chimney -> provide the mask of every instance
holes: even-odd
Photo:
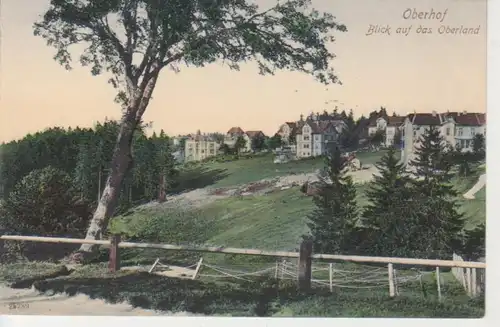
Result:
[[[432,116],[435,117],[437,116],[437,112],[433,110],[432,112]]]
[[[466,109],[465,111],[464,109],[463,114],[466,115],[467,113]]]

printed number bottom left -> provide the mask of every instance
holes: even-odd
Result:
[[[29,308],[29,304],[27,303],[10,303],[6,306],[8,306],[9,310],[23,309],[27,309]]]

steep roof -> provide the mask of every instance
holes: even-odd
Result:
[[[457,125],[471,126],[480,126],[485,124],[485,114],[473,113],[467,113],[459,115],[455,118],[455,121]]]
[[[472,126],[481,126],[485,124],[486,124],[486,115],[483,113],[477,113],[457,112],[448,112],[442,115],[448,117],[453,118],[453,119],[457,125]]]
[[[388,119],[388,126],[400,126],[404,123],[405,117],[401,116],[389,116]]]
[[[240,134],[240,135],[244,134],[244,131],[239,127],[233,127],[226,133],[229,134]]]
[[[438,126],[442,124],[443,120],[440,114],[434,113],[414,113],[408,115],[409,120],[415,125],[432,126]]]
[[[300,122],[299,123],[296,129],[296,134],[302,134],[302,129],[305,124],[306,124],[311,127],[312,133],[313,134],[322,134],[329,126],[333,126],[335,125],[331,122],[327,121],[319,121],[308,120]]]
[[[369,121],[368,126],[371,127],[376,127],[377,125],[377,120],[379,119],[383,119],[387,121],[388,120],[387,117],[377,117],[375,118],[371,118]]]
[[[246,133],[249,138],[254,138],[260,135],[265,136],[265,134],[261,131],[247,131]]]
[[[203,141],[210,142],[215,142],[215,140],[213,137],[206,135],[199,134],[195,134],[193,135],[189,135],[188,140],[193,140],[197,142]]]

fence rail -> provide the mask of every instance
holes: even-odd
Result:
[[[484,290],[484,285],[476,288],[476,281],[471,281],[476,274],[476,269],[486,269],[486,262],[469,262],[461,260],[458,256],[454,256],[452,260],[439,260],[391,257],[377,257],[348,255],[312,254],[312,243],[308,241],[301,242],[299,252],[277,251],[223,247],[213,247],[147,243],[121,242],[120,235],[115,235],[109,240],[94,240],[67,238],[11,235],[2,235],[0,240],[9,241],[23,241],[53,243],[90,244],[110,246],[109,270],[113,272],[120,269],[119,248],[138,248],[161,249],[173,251],[185,251],[248,255],[267,256],[279,258],[298,258],[297,275],[299,288],[306,289],[311,287],[312,275],[312,260],[329,261],[342,261],[362,263],[382,263],[387,264],[390,295],[394,297],[397,292],[394,284],[395,276],[393,265],[401,265],[439,267],[451,267],[454,275],[458,278],[463,279],[462,275],[458,276],[457,271],[461,271],[465,268],[468,273],[468,294],[475,297],[478,293],[476,289]],[[478,275],[484,276],[484,273]]]
[[[446,260],[424,259],[389,257],[381,257],[346,255],[320,254],[311,254],[311,259],[330,261],[344,261],[366,263],[388,263],[404,265],[415,265],[435,267],[479,268],[486,269],[486,263],[482,262],[471,262],[460,260]],[[152,243],[118,242],[118,248],[144,248],[161,249],[173,251],[204,252],[231,254],[251,255],[266,256],[288,258],[299,258],[299,252],[279,251],[271,251],[252,249],[225,247],[217,247],[195,246],[164,244]],[[51,243],[93,244],[98,245],[111,245],[111,240],[94,240],[66,238],[31,236],[3,235],[0,240],[25,241]]]

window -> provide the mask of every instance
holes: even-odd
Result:
[[[316,150],[317,149],[319,148],[319,144],[317,142],[315,145]]]
[[[303,147],[308,149],[309,148],[309,144],[304,144]]]
[[[315,135],[315,140],[319,140],[320,139],[319,135]]]
[[[309,127],[308,126],[304,126],[303,128],[303,132],[305,133],[309,133],[310,131]]]
[[[457,131],[457,135],[459,136],[463,136],[463,128],[461,127],[459,127]]]
[[[476,130],[473,126],[471,129],[471,134],[473,137],[476,133]]]
[[[310,139],[308,135],[304,135],[306,136],[303,136],[303,140],[306,141],[308,141]]]
[[[451,131],[450,127],[447,127],[446,130],[446,134],[448,137],[451,133]]]

